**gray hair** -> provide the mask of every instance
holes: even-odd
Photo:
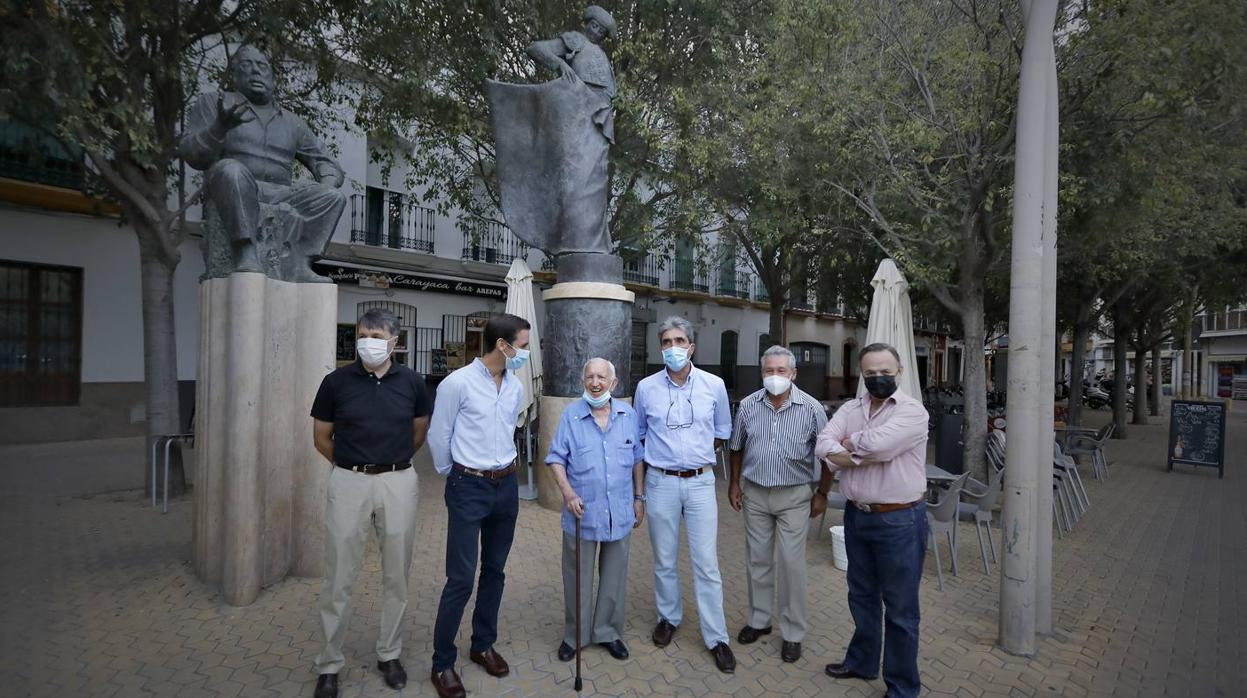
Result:
[[[613,362],[601,357],[594,357],[587,360],[583,366],[582,371],[582,379],[588,371],[591,364],[595,362],[604,362],[609,368],[609,374],[612,379],[617,377],[616,370]]]
[[[901,363],[901,358],[896,348],[889,344],[881,342],[877,342],[865,346],[859,353],[859,363],[867,355],[873,353],[886,351],[892,354],[900,367]]]
[[[678,330],[684,333],[691,344],[694,340],[694,333],[691,324],[685,319],[679,316],[670,316],[663,321],[659,326],[658,331],[658,337],[660,341],[665,333],[671,330]]]
[[[357,324],[360,328],[377,329],[383,329],[387,331],[391,337],[396,337],[399,333],[399,321],[397,316],[392,312],[385,309],[374,308],[367,311],[358,319]]]
[[[788,362],[788,366],[791,370],[796,368],[796,356],[787,348],[780,345],[773,345],[762,354],[761,361],[764,365],[766,358],[774,356],[782,356],[787,358]]]

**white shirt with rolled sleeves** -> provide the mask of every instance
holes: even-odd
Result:
[[[888,398],[875,414],[871,416],[871,399],[869,395],[851,400],[838,409],[817,438],[814,452],[817,458],[848,451],[856,467],[841,468],[822,460],[825,467],[839,471],[840,492],[851,501],[869,504],[897,504],[914,502],[922,498],[927,490],[925,461],[928,432],[928,413],[921,402],[899,391]],[[848,449],[841,443],[847,436]]]
[[[514,435],[523,388],[511,370],[505,370],[500,389],[488,369],[479,358],[450,374],[438,385],[427,441],[435,468],[439,474],[448,475],[454,463],[481,470],[493,470],[506,467],[514,461],[517,454]]]

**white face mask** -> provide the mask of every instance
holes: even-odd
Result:
[[[787,377],[780,375],[769,375],[764,378],[763,382],[764,386],[768,393],[775,396],[781,395],[790,389],[791,385],[791,380]]]
[[[365,367],[376,368],[384,364],[390,353],[389,340],[374,338],[358,338],[357,343],[357,352]]]

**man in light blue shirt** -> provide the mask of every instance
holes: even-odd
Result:
[[[718,511],[713,467],[718,447],[731,436],[731,419],[727,393],[722,378],[693,367],[690,359],[695,349],[691,325],[681,317],[670,317],[658,327],[665,369],[639,382],[634,399],[645,448],[647,510],[655,562],[655,590],[658,621],[651,637],[657,647],[669,645],[682,618],[682,603],[677,565],[680,519],[686,522],[702,638],[720,671],[733,674],[736,662],[729,646],[723,608],[722,584],[717,558],[717,533]]]
[[[576,650],[576,519],[581,519],[580,533],[585,551],[580,557],[579,574],[585,589],[593,589],[594,569],[599,570],[595,595],[587,593],[580,597],[581,641],[602,645],[615,659],[625,659],[630,655],[623,639],[628,561],[631,531],[644,519],[644,467],[637,415],[629,404],[610,396],[618,381],[613,363],[603,358],[589,359],[582,372],[583,398],[565,406],[546,460],[563,496],[565,508],[562,519],[562,569],[565,603],[564,637],[557,654],[561,661],[570,661]]]
[[[444,499],[449,513],[446,548],[446,583],[442,592],[435,626],[431,681],[441,698],[460,698],[467,694],[455,669],[457,654],[455,640],[467,602],[472,593],[478,555],[482,561],[472,626],[470,659],[495,677],[508,675],[509,665],[493,648],[497,637],[497,618],[504,585],[504,567],[511,547],[519,505],[515,461],[514,434],[523,388],[513,373],[527,361],[530,323],[514,315],[501,314],[490,317],[483,331],[488,353],[449,375],[438,387],[429,432],[428,442],[436,470],[447,477]]]

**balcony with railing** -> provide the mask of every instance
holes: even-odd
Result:
[[[709,294],[710,286],[707,273],[702,269],[691,259],[676,258],[671,264],[668,289],[675,290]]]
[[[750,273],[733,269],[719,268],[716,275],[715,296],[728,297],[748,300],[750,296]]]
[[[658,259],[652,255],[636,256],[624,255],[623,276],[625,282],[658,287],[660,286],[660,265]]]
[[[755,276],[753,281],[754,291],[754,298],[757,302],[764,303],[770,303],[770,296],[766,286],[762,279]]]
[[[528,260],[529,246],[517,237],[508,229],[496,222],[474,219],[460,219],[459,226],[463,234],[463,246],[461,259],[496,264],[510,265],[516,258]]]
[[[68,146],[52,136],[22,124],[9,121],[0,121],[0,177],[80,191],[84,190],[86,182],[83,152],[79,149]]]
[[[1207,312],[1202,315],[1202,329],[1201,336],[1233,334],[1247,334],[1247,308],[1236,308],[1213,312]]]
[[[433,209],[419,205],[403,196],[393,193],[387,202],[380,197],[374,197],[370,203],[363,195],[356,194],[351,196],[351,242],[399,250],[408,250],[432,254],[435,250],[436,213]]]

